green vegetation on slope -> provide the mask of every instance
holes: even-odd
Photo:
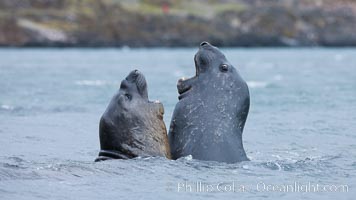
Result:
[[[183,0],[178,1],[170,0],[1,0],[0,5],[0,45],[9,46],[149,46],[188,46],[195,45],[203,40],[208,40],[217,45],[235,46],[308,45],[356,45],[356,2],[349,0],[267,0],[263,1],[253,0],[197,0],[193,1]]]

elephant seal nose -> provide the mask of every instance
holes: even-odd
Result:
[[[209,45],[209,43],[205,41],[204,41],[199,45],[202,46]]]

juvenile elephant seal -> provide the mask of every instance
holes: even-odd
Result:
[[[215,47],[206,42],[202,42],[194,58],[196,71],[196,75],[189,79],[180,79],[177,85],[179,96],[179,101],[176,105],[172,118],[169,133],[169,138],[172,158],[176,159],[183,156],[192,155],[194,159],[217,161],[231,163],[248,160],[242,142],[242,135],[244,127],[249,110],[250,100],[248,87],[246,83],[240,76],[234,67],[230,64],[222,53]]]
[[[99,128],[100,143],[101,149],[99,156],[95,161],[99,161],[109,159],[124,159],[133,158],[139,156],[164,156],[170,159],[170,152],[166,128],[163,119],[164,110],[162,104],[158,102],[150,102],[148,98],[147,85],[144,75],[137,70],[133,70],[121,83],[119,91],[115,94],[101,118]]]

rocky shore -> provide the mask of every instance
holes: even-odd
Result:
[[[204,39],[218,46],[356,46],[356,1],[348,0],[213,0],[206,1],[202,0],[191,1],[185,0],[178,1],[168,0],[14,0],[1,0],[0,5],[0,46],[10,46],[23,47],[27,46],[90,47],[118,47],[122,46],[137,47],[154,47],[158,46],[173,47],[194,46]]]

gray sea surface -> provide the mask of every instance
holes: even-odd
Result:
[[[144,73],[148,82],[149,99],[161,101],[166,109],[164,119],[168,129],[174,107],[178,100],[176,84],[181,76],[192,77],[195,73],[193,58],[197,48],[117,49],[69,49],[33,48],[20,49],[2,48],[0,52],[0,199],[74,199],[214,199],[356,199],[356,48],[223,48],[222,50],[249,85],[251,97],[251,106],[243,137],[246,152],[251,161],[233,164],[229,164],[196,160],[190,156],[175,160],[160,158],[137,158],[129,160],[114,160],[97,163],[93,162],[99,151],[98,122],[113,94],[118,90],[120,81],[133,69],[138,69]]]

